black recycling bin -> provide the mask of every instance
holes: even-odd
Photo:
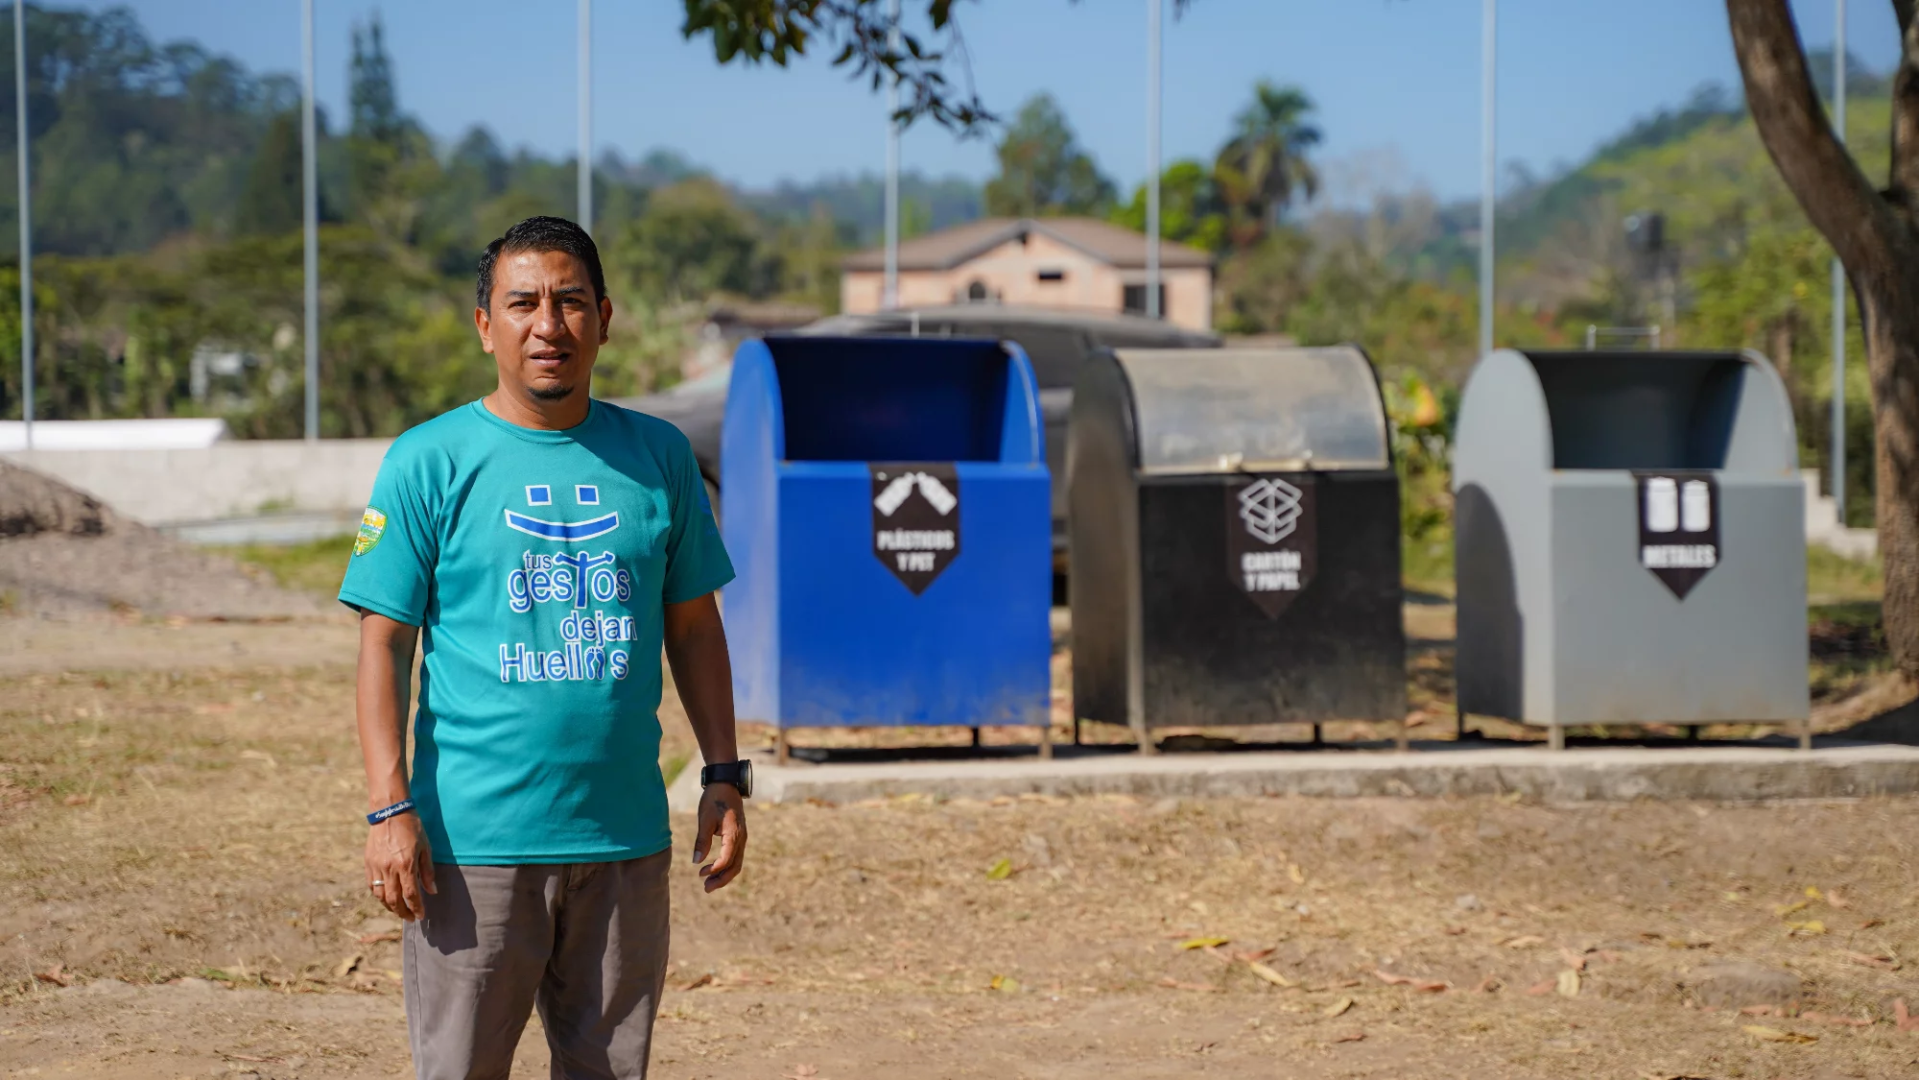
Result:
[[[1154,729],[1343,720],[1404,721],[1406,707],[1398,484],[1378,382],[1369,359],[1355,346],[1320,348],[1102,351],[1088,360],[1076,383],[1068,456],[1074,717],[1130,727],[1149,752]]]

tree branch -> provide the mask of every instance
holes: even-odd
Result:
[[[1762,142],[1808,219],[1829,241],[1853,275],[1886,265],[1887,239],[1897,227],[1891,212],[1832,131],[1806,66],[1804,50],[1786,0],[1727,0],[1729,21],[1749,107]]]
[[[1892,107],[1891,153],[1889,195],[1903,207],[1912,208],[1919,190],[1919,24],[1914,21],[1914,0],[1894,0],[1894,8],[1901,34],[1901,59],[1894,75],[1891,95]]]

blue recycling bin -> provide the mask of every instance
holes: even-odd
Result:
[[[735,356],[722,433],[722,524],[739,577],[724,592],[738,717],[775,725],[782,757],[787,729],[803,727],[942,726],[1028,725],[1045,730],[1050,717],[1051,491],[1036,383],[1027,357],[1012,343],[963,339],[778,336],[742,343]]]

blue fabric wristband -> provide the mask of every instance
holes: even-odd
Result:
[[[376,825],[388,819],[415,808],[414,800],[406,799],[375,812],[367,815],[366,819],[369,825]]]

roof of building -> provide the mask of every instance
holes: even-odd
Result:
[[[1145,234],[1097,219],[1082,217],[1043,218],[984,218],[899,243],[899,266],[902,271],[950,270],[1002,244],[1037,233],[1081,251],[1102,262],[1123,269],[1143,268],[1146,264],[1147,246]],[[1211,267],[1213,260],[1210,253],[1163,239],[1160,246],[1160,264],[1167,268]],[[876,248],[846,256],[841,262],[844,270],[883,270],[885,249]]]

